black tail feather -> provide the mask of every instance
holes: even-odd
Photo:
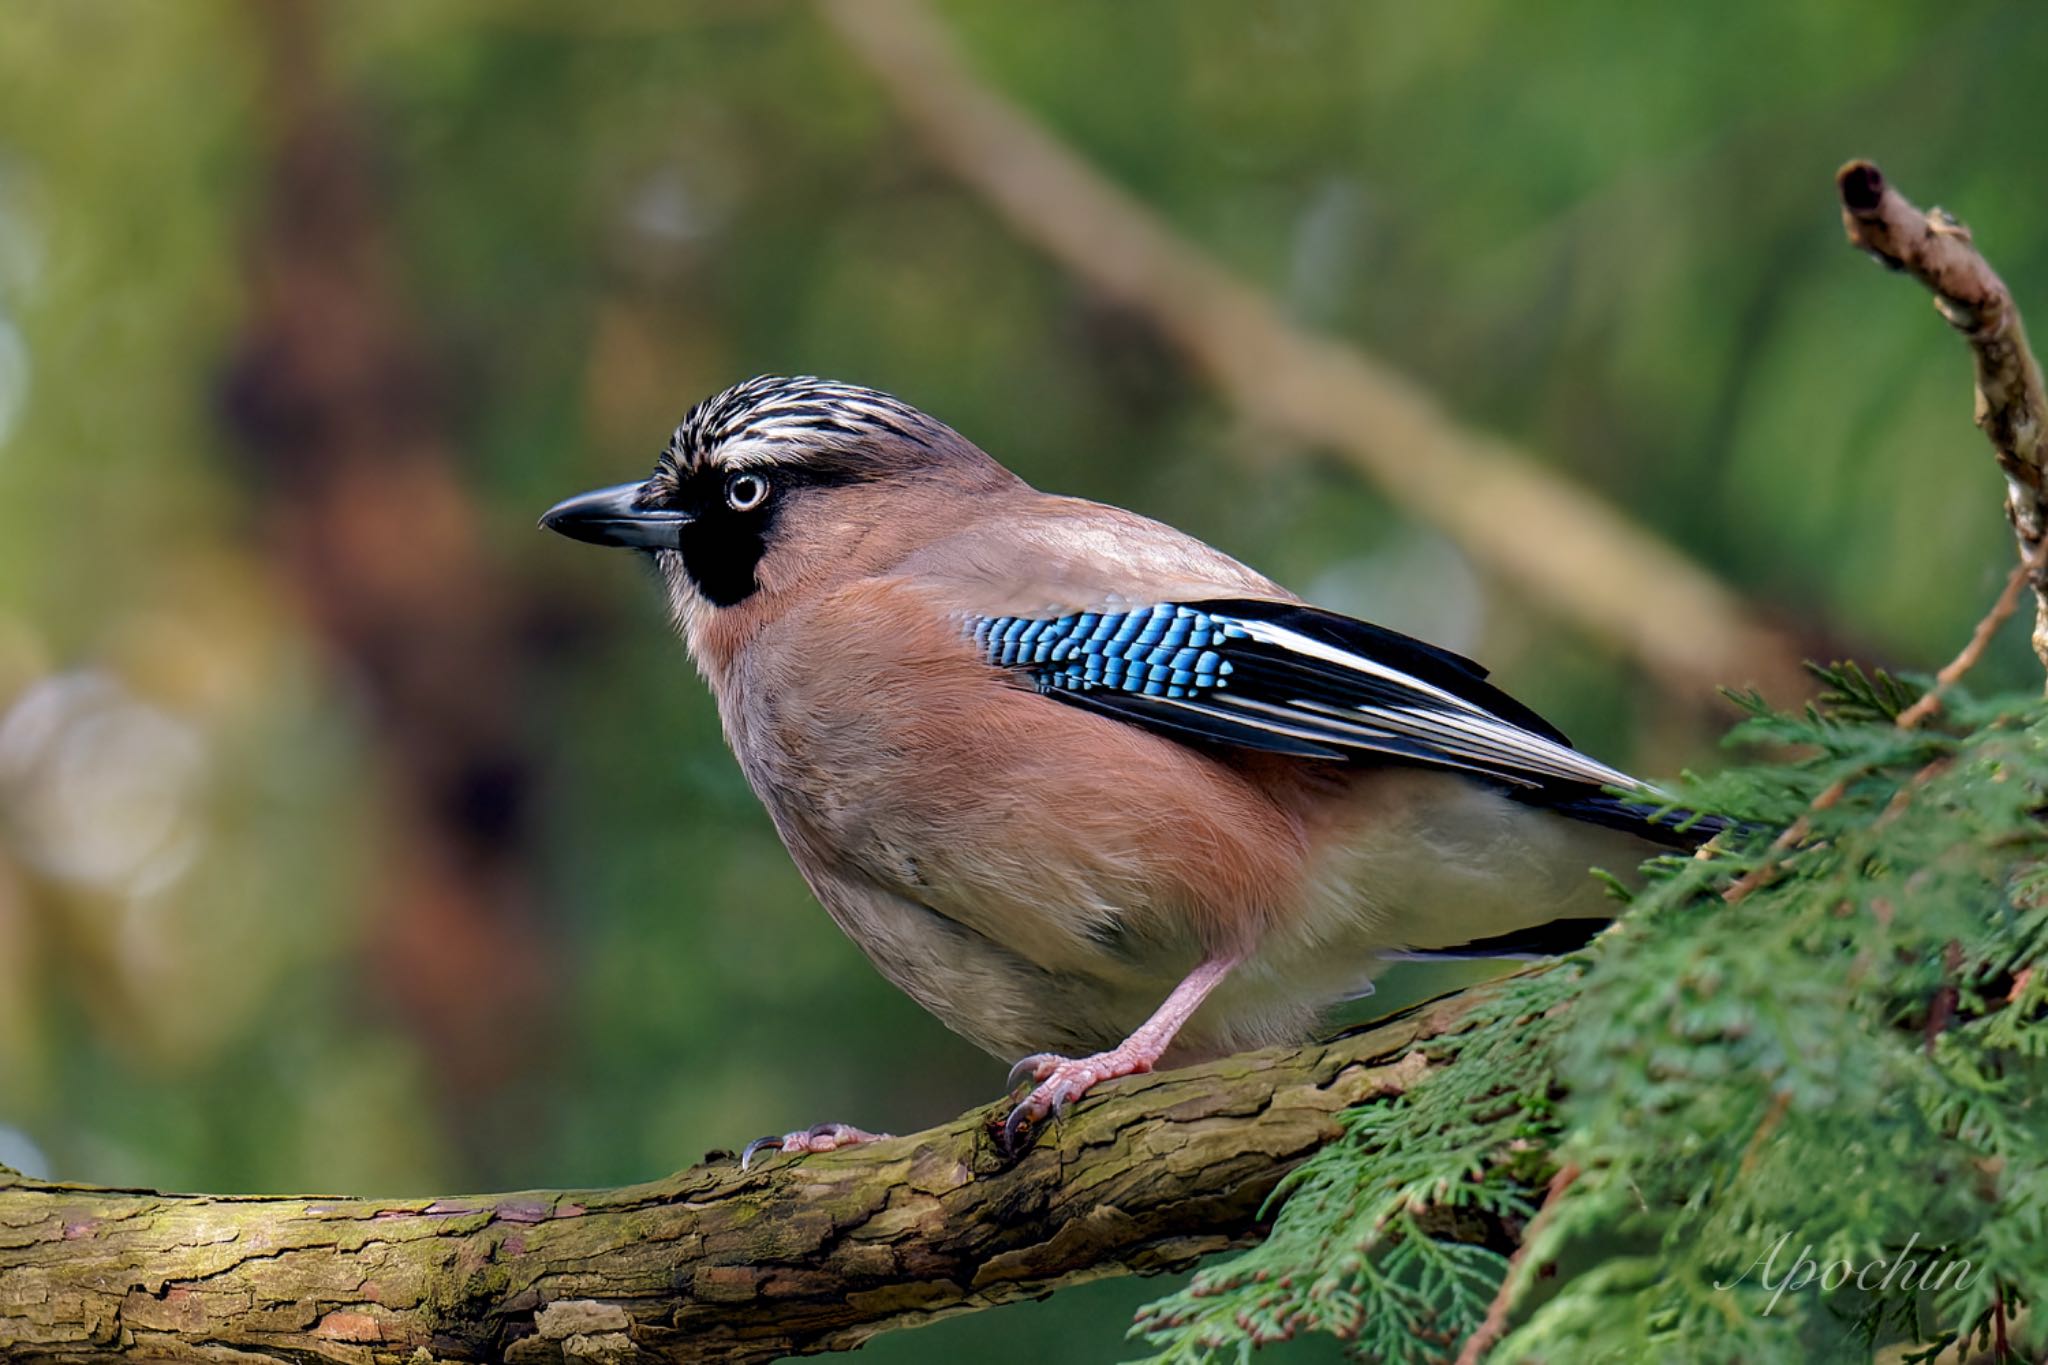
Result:
[[[1418,961],[1548,957],[1575,951],[1613,922],[1612,917],[1572,917],[1558,919],[1461,944],[1429,949],[1413,949],[1383,953],[1388,959]]]
[[[1725,817],[1683,810],[1667,810],[1645,802],[1598,793],[1547,799],[1544,793],[1530,793],[1524,799],[1571,818],[1633,834],[1676,851],[1691,852],[1734,825]]]

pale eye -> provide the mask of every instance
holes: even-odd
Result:
[[[726,501],[734,511],[748,511],[760,506],[768,495],[769,486],[765,478],[753,473],[740,473],[732,476],[726,483]]]

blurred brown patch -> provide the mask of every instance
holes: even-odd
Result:
[[[247,244],[253,307],[223,387],[224,417],[247,459],[270,561],[347,674],[359,684],[377,745],[385,841],[370,973],[418,1032],[442,1083],[456,1127],[481,1124],[473,1105],[525,1067],[548,1030],[549,950],[538,922],[527,851],[533,775],[518,723],[531,657],[517,592],[485,553],[448,424],[440,371],[409,312],[385,234],[370,148],[344,93],[330,89],[321,69],[318,9],[302,3],[257,3],[248,7],[266,61],[271,174]]]

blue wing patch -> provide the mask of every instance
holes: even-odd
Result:
[[[1027,669],[1042,688],[1073,690],[1105,689],[1173,700],[1194,697],[1226,687],[1234,665],[1220,651],[1229,641],[1249,639],[1246,629],[1202,610],[1183,605],[1163,604],[1124,612],[1078,613],[1049,619],[1014,616],[972,618],[972,634],[993,666]]]

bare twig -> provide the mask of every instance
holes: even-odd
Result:
[[[2016,610],[2021,589],[2039,573],[2048,555],[2048,538],[2044,538],[2022,557],[2010,573],[2001,593],[1975,627],[1969,640],[1955,658],[1938,672],[1933,687],[1896,717],[1901,729],[1914,729],[1939,709],[1947,692],[1979,661],[1996,632]]]
[[[1515,1295],[1520,1286],[1521,1270],[1530,1248],[1554,1217],[1563,1195],[1582,1173],[1577,1164],[1567,1163],[1556,1172],[1549,1184],[1544,1200],[1525,1230],[1519,1244],[1511,1256],[1507,1270],[1481,1325],[1465,1342],[1455,1365],[1477,1365],[1505,1333]]]
[[[1933,1055],[1940,1037],[1953,1021],[1960,998],[1959,987],[1950,980],[1937,988],[1930,1003],[1929,1014],[1925,1024],[1923,1048],[1928,1055]],[[1952,977],[1960,973],[1964,964],[1961,944],[1951,939],[1943,949],[1943,963],[1946,974]]]
[[[1849,239],[1892,267],[1911,272],[1935,293],[1937,309],[1970,343],[1977,368],[1977,424],[1986,432],[2008,477],[2008,514],[2019,540],[2020,562],[1960,653],[1937,674],[1933,688],[1897,716],[1898,727],[1910,730],[1925,722],[1942,704],[1949,689],[1977,664],[2000,625],[2015,612],[2022,584],[2033,583],[2039,606],[2034,641],[2037,653],[2048,663],[2048,509],[2048,400],[2043,397],[2042,379],[2008,290],[1971,244],[1968,230],[1940,208],[1923,214],[1887,184],[1877,166],[1859,160],[1845,165],[1836,177]],[[1738,903],[1775,875],[1785,855],[1811,833],[1812,815],[1833,806],[1846,791],[1846,780],[1836,780],[1773,841],[1765,859],[1723,892],[1725,902]],[[1909,783],[1898,796],[1905,798],[1918,783]]]
[[[1793,650],[1707,570],[1597,496],[1545,468],[1504,440],[1463,426],[1425,389],[1347,345],[1301,331],[1265,295],[1240,281],[974,75],[942,27],[917,0],[823,0],[823,13],[936,159],[993,206],[1017,232],[1091,284],[1150,321],[1246,413],[1277,430],[1341,454],[1408,510],[1450,535],[1475,559],[1549,609],[1625,650],[1678,695],[1701,696],[1717,685],[1750,679],[1778,697],[1805,690]]]
[[[1851,161],[1837,173],[1843,220],[1850,241],[1892,268],[1908,272],[1934,293],[1937,310],[1970,344],[1976,372],[1976,422],[1990,441],[2007,480],[2007,510],[2036,595],[2037,611],[2033,642],[2036,653],[2048,666],[2048,580],[2039,548],[2048,536],[2048,404],[2040,368],[2027,342],[2019,311],[2007,287],[1974,247],[1968,228],[1940,208],[1923,213],[1888,184],[1879,168],[1867,161]]]
[[[2005,1004],[2015,1003],[2025,991],[2032,978],[2035,968],[2031,964],[2020,969],[2014,976],[2005,998]]]
[[[1805,839],[1812,829],[1812,815],[1830,809],[1846,793],[1847,779],[1838,779],[1820,792],[1806,810],[1778,835],[1769,847],[1766,858],[1723,892],[1724,903],[1734,904],[1741,901],[1771,878],[1781,865],[1784,855]]]
[[[1738,1166],[1738,1175],[1746,1179],[1752,1173],[1763,1152],[1764,1146],[1788,1113],[1792,1100],[1792,1092],[1785,1089],[1774,1090],[1771,1100],[1745,1148]]]

